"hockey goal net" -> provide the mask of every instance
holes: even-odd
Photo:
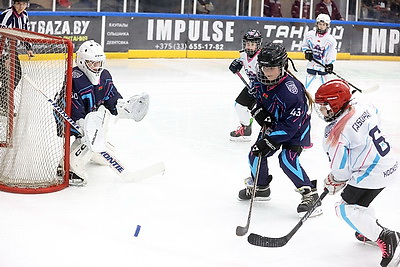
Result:
[[[54,111],[51,101],[60,105],[66,114],[70,114],[71,104],[71,75],[73,52],[73,46],[71,41],[66,39],[17,29],[0,28],[0,169],[0,190],[17,193],[44,193],[58,191],[68,186],[69,170],[69,124],[64,122]],[[28,51],[33,51],[34,57],[28,57]]]

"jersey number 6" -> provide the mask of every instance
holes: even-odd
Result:
[[[376,126],[370,130],[369,134],[372,138],[374,144],[379,154],[383,157],[388,154],[390,150],[390,146],[388,142],[386,142],[384,137],[381,134],[380,136],[381,131],[379,130],[377,126]]]

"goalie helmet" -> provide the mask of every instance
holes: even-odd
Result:
[[[83,43],[76,52],[76,63],[79,69],[85,74],[92,84],[96,85],[100,83],[99,82],[100,76],[104,68],[106,57],[102,48],[101,45],[92,40],[90,40]]]
[[[266,85],[273,85],[277,84],[282,77],[285,76],[288,65],[288,58],[286,50],[282,44],[267,42],[261,50],[258,56],[257,73],[257,79],[262,83]],[[272,80],[269,80],[264,73],[263,69],[264,67],[268,68],[269,67],[279,67],[279,73],[278,77]]]
[[[339,79],[335,79],[327,82],[320,86],[315,95],[315,102],[316,110],[319,116],[327,122],[331,122],[340,116],[344,111],[347,107],[351,99],[351,94],[349,85],[344,81]]]
[[[242,39],[242,48],[250,58],[251,57],[256,53],[256,51],[260,49],[262,41],[262,37],[261,33],[257,30],[252,29],[247,32],[244,35]],[[254,49],[255,50],[246,48],[246,44],[247,42],[251,42],[256,44],[256,48]]]
[[[317,33],[322,34],[326,33],[330,25],[331,20],[329,15],[325,14],[319,14],[316,19],[316,29]],[[320,29],[318,25],[319,22],[325,23],[326,24],[326,28],[324,29]]]

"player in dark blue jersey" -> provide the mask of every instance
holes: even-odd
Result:
[[[316,181],[311,182],[307,174],[299,163],[299,157],[304,147],[310,146],[310,123],[309,106],[313,104],[312,98],[306,91],[302,83],[295,78],[288,70],[288,58],[286,50],[282,45],[269,42],[262,48],[258,57],[257,78],[253,85],[257,95],[257,103],[251,113],[256,121],[260,124],[262,128],[257,141],[252,147],[249,157],[251,169],[251,176],[245,180],[247,187],[239,192],[239,200],[245,200],[250,199],[258,161],[261,160],[261,162],[256,190],[256,200],[269,200],[272,176],[269,175],[268,158],[276,152],[282,150],[278,156],[280,165],[283,171],[291,180],[302,197],[302,201],[297,208],[297,212],[302,215],[309,210],[318,198],[316,187]],[[323,210],[319,207],[314,211],[313,216],[321,214]],[[262,129],[267,129],[264,135]]]
[[[139,122],[147,114],[149,99],[148,95],[144,93],[132,96],[129,100],[124,101],[114,85],[112,77],[109,71],[104,68],[106,57],[101,46],[92,40],[83,43],[76,52],[76,62],[77,66],[73,68],[72,75],[72,112],[71,117],[80,127],[84,133],[83,137],[76,129],[71,129],[71,135],[75,135],[76,139],[71,146],[70,167],[70,184],[79,186],[85,184],[86,173],[85,166],[91,160],[97,163],[106,165],[110,164],[99,153],[112,150],[112,146],[110,146],[106,139],[108,119],[110,115],[114,115],[120,118],[132,119]]]

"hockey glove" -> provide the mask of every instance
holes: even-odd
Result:
[[[268,136],[267,136],[263,139],[259,140],[252,146],[251,151],[255,154],[259,154],[260,152],[262,156],[271,156],[280,148],[280,144],[279,144],[274,141]]]
[[[136,121],[137,122],[141,121],[146,115],[148,111],[149,105],[149,96],[148,94],[143,92],[139,95],[135,95],[131,97],[130,98],[126,103],[123,99],[118,99],[116,109],[117,107],[118,113],[118,118],[127,119],[132,119]]]
[[[311,50],[306,50],[304,51],[305,55],[305,59],[309,60],[310,61],[314,60],[313,59],[313,51]]]
[[[236,59],[230,64],[229,69],[230,70],[235,74],[241,70],[243,66],[242,61],[238,60],[240,59]]]
[[[251,114],[261,127],[264,127],[269,128],[273,126],[276,120],[272,113],[264,109],[262,108],[264,107],[258,107],[256,106],[251,112]]]
[[[333,64],[327,64],[325,67],[325,72],[329,73],[327,74],[332,74],[333,72]]]
[[[334,180],[334,177],[332,173],[331,173],[325,178],[324,183],[324,188],[326,188],[329,192],[330,195],[334,195],[335,194],[345,187],[347,181],[338,181]]]

